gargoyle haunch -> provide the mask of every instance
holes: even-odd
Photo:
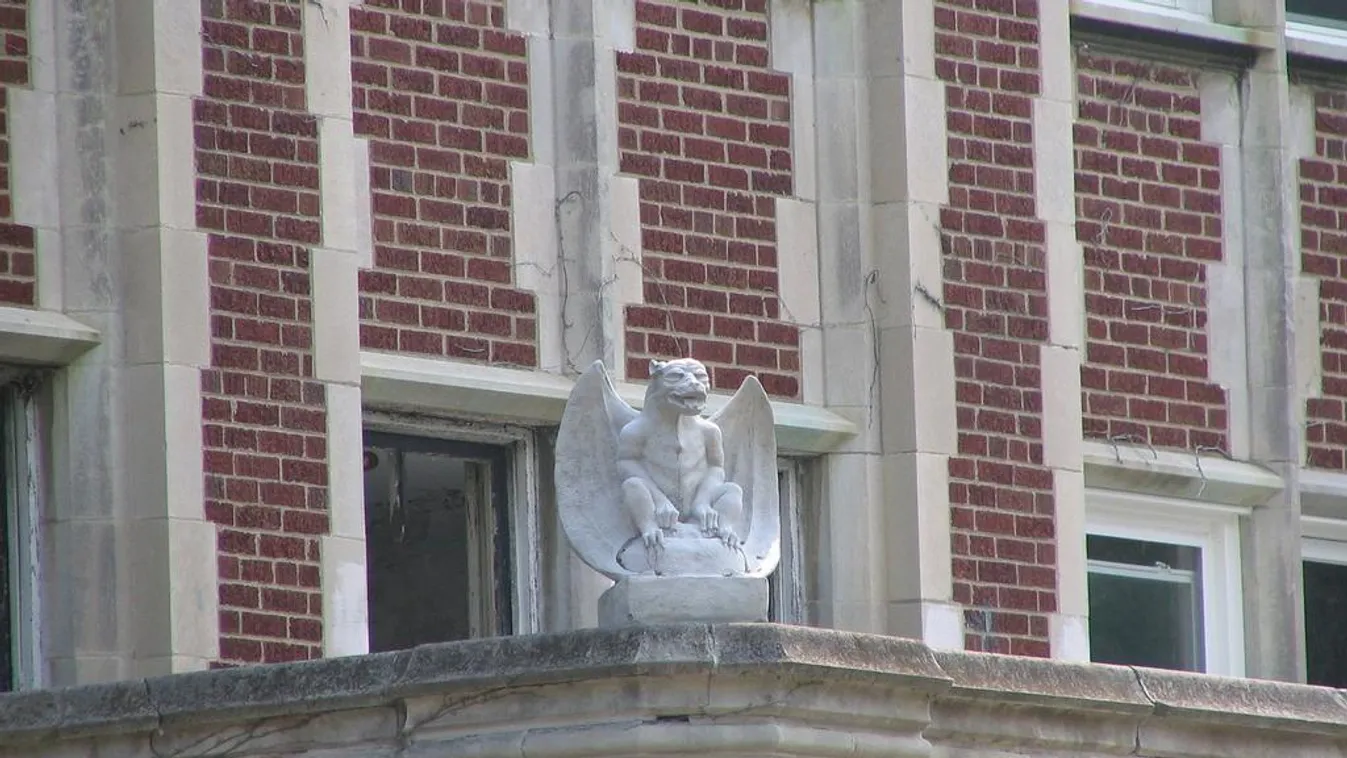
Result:
[[[642,409],[638,412],[619,397],[600,361],[593,364],[578,380],[569,398],[557,438],[555,475],[561,523],[572,546],[587,565],[613,579],[636,574],[767,576],[779,560],[779,501],[773,413],[765,392],[755,377],[749,376],[724,407],[708,418],[702,416],[708,400],[709,380],[706,367],[694,359],[682,359],[652,363]]]

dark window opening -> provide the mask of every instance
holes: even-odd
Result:
[[[1328,20],[1342,24],[1347,24],[1347,3],[1342,0],[1286,0],[1286,11],[1289,16],[1303,18],[1292,18],[1292,20],[1299,20],[1311,23]]]
[[[1201,581],[1201,553],[1200,548],[1094,535],[1087,536],[1090,655],[1094,662],[1194,671],[1204,671]]]
[[[1347,648],[1342,644],[1347,638],[1347,565],[1308,561],[1303,564],[1304,597],[1307,659],[1307,681],[1311,684],[1347,689]]]
[[[15,545],[17,514],[8,494],[9,488],[7,465],[0,465],[0,520],[0,692],[12,691],[16,684],[14,646],[14,626],[16,619],[12,576],[18,573],[12,563],[17,559],[17,550]],[[9,418],[0,419],[0,429],[9,428]],[[3,416],[9,416],[8,403],[4,403]],[[0,457],[1,464],[5,457]]]
[[[513,628],[508,491],[510,460],[507,448],[436,439],[366,432],[364,474],[370,651],[375,652],[410,648],[420,644],[510,634]]]

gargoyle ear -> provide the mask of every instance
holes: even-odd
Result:
[[[652,359],[649,365],[649,373],[652,377],[657,375],[665,367],[666,363],[658,360]]]

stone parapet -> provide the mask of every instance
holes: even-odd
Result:
[[[186,674],[0,697],[0,756],[263,756],[311,755],[598,756],[671,754],[809,756],[841,755],[962,756],[1057,753],[1190,756],[1339,755],[1347,748],[1347,699],[1333,689],[1139,669],[932,650],[913,640],[765,624],[660,626],[480,640],[427,646],[394,653]]]

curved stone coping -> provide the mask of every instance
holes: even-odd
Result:
[[[424,412],[457,412],[523,424],[559,424],[574,382],[570,378],[543,371],[500,367],[366,351],[361,351],[362,393],[365,404],[385,409]],[[858,434],[858,428],[849,420],[822,407],[772,400],[780,452],[820,454],[830,452]],[[615,383],[619,396],[638,409],[644,401],[644,387],[629,383]],[[719,392],[708,399],[708,410],[714,412],[728,402],[729,396]]]
[[[949,685],[928,648],[918,642],[905,639],[766,624],[688,624],[496,638],[429,645],[399,652],[191,673],[108,684],[0,695],[0,745],[56,738],[150,731],[177,723],[198,725],[383,705],[405,698],[449,691],[478,691],[613,678],[760,670],[767,676],[787,668],[834,681],[875,681],[932,693]]]
[[[764,688],[784,674],[804,676],[838,693],[848,685],[879,688],[880,694],[902,689],[951,707],[970,702],[1047,710],[1068,723],[1101,715],[1141,725],[1167,723],[1175,727],[1217,725],[1295,734],[1310,733],[1347,741],[1347,699],[1335,689],[1126,667],[1070,663],[975,653],[934,652],[914,640],[769,624],[732,624],[644,627],[490,639],[433,645],[392,653],[194,673],[116,683],[0,696],[0,746],[86,737],[152,733],[158,730],[391,705],[409,698],[450,693],[468,695],[554,683],[600,682],[618,678],[730,674],[743,687],[761,675]],[[838,698],[839,707],[854,707],[856,701]]]

